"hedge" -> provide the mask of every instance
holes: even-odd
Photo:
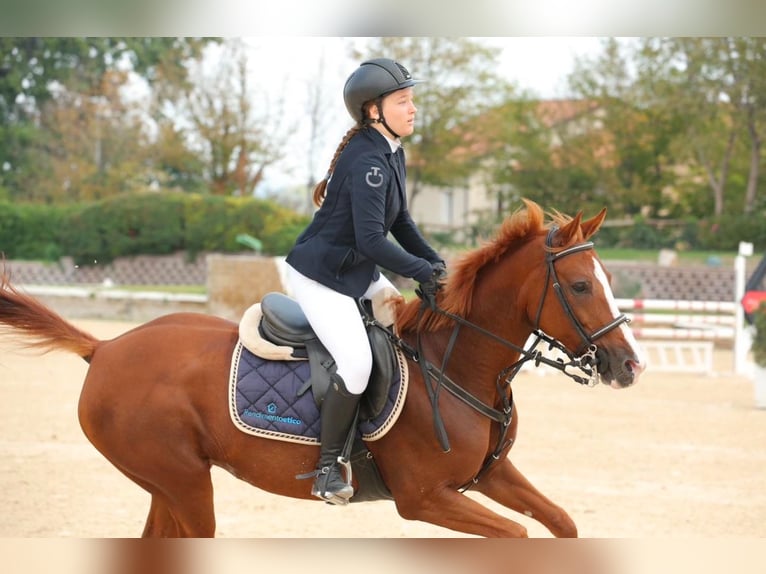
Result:
[[[285,255],[309,219],[271,201],[253,198],[240,198],[170,192],[121,195],[92,203],[55,205],[13,203],[0,201],[0,251],[9,259],[57,261],[61,256],[71,256],[77,264],[109,263],[119,256],[167,254],[184,250],[192,260],[200,252],[239,252],[246,248],[235,239],[243,233],[260,239],[263,254]],[[600,245],[641,249],[674,248],[725,251],[736,250],[740,241],[752,242],[758,251],[766,251],[766,219],[750,215],[727,215],[718,218],[678,221],[662,225],[637,218],[632,225],[624,227],[601,227],[598,240]]]
[[[237,235],[246,234],[256,237],[262,242],[264,255],[285,255],[309,220],[273,202],[254,198],[225,198],[216,196],[174,193],[144,193],[120,196],[95,202],[73,205],[46,205],[0,202],[0,251],[9,259],[43,260],[56,261],[62,256],[71,256],[76,264],[108,263],[121,256],[166,254],[185,250],[191,259],[201,252],[236,252],[244,249],[236,240]]]

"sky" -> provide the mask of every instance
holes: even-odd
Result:
[[[564,80],[573,69],[575,57],[593,57],[601,51],[602,37],[577,36],[573,37],[525,37],[492,38],[486,40],[501,47],[503,51],[499,65],[499,70],[520,87],[533,91],[543,98],[550,98],[565,95]]]
[[[321,55],[324,63],[323,81],[326,87],[330,115],[339,119],[330,121],[322,140],[323,150],[317,153],[314,177],[318,177],[328,164],[337,144],[351,124],[342,101],[342,85],[357,63],[347,57],[347,44],[350,38],[332,37],[300,36],[292,37],[279,36],[275,37],[252,37],[245,40],[250,49],[251,77],[260,86],[267,85],[281,94],[285,85],[296,87],[285,91],[287,120],[296,123],[294,136],[290,140],[287,158],[267,170],[263,191],[267,192],[287,186],[304,185],[308,178],[307,160],[308,122],[301,121],[301,116],[306,113],[306,96],[309,84],[316,80],[318,63]],[[599,53],[603,38],[591,36],[552,37],[526,36],[522,37],[491,37],[476,39],[498,47],[502,50],[498,63],[498,72],[523,90],[532,92],[544,99],[566,96],[565,77],[572,71],[576,57],[592,57]],[[410,70],[416,78],[418,70]]]
[[[555,97],[560,91],[559,82],[571,71],[574,58],[579,55],[593,55],[599,51],[603,37],[585,36],[562,37],[519,36],[515,37],[482,37],[475,40],[499,47],[502,51],[497,69],[521,87],[534,90],[544,97]],[[252,47],[254,57],[258,57],[259,66],[267,66],[264,72],[278,76],[288,73],[309,77],[314,73],[318,55],[323,53],[327,61],[328,73],[334,76],[336,80],[345,78],[356,64],[345,56],[345,43],[353,40],[349,38],[304,36],[300,37],[255,37],[247,40]]]

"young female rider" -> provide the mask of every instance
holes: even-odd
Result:
[[[445,262],[427,243],[417,228],[406,207],[405,160],[400,138],[413,134],[416,108],[413,102],[413,87],[417,82],[403,66],[390,59],[380,58],[363,62],[348,78],[344,87],[344,100],[348,111],[356,123],[346,134],[336,150],[326,178],[315,187],[313,199],[319,208],[287,257],[289,287],[320,340],[334,358],[337,368],[321,407],[320,440],[322,446],[311,494],[334,504],[346,504],[353,494],[353,488],[340,472],[339,459],[372,368],[372,354],[357,304],[358,298],[370,298],[381,289],[394,286],[379,271],[378,266],[419,282],[422,296],[431,304],[445,271]],[[386,239],[390,231],[398,245]]]

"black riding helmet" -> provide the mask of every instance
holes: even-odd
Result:
[[[394,60],[386,58],[377,58],[362,62],[358,68],[348,78],[344,87],[344,102],[351,117],[357,122],[363,122],[363,105],[370,101],[377,100],[394,91],[414,86],[422,81],[414,79],[406,68]],[[393,134],[398,137],[387,125],[381,111],[381,120],[384,126]]]

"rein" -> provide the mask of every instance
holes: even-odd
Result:
[[[462,492],[477,482],[512,443],[513,439],[506,439],[513,416],[513,403],[511,383],[526,362],[533,361],[536,367],[542,363],[557,369],[580,384],[592,386],[598,382],[598,364],[596,340],[629,320],[623,313],[608,324],[589,335],[574,313],[562,290],[554,264],[565,256],[594,248],[592,242],[584,242],[557,252],[550,251],[546,257],[547,270],[545,283],[537,310],[532,334],[534,339],[528,348],[521,347],[464,318],[436,307],[431,311],[447,317],[455,323],[439,368],[425,359],[420,329],[417,333],[417,349],[413,348],[389,330],[385,329],[392,341],[410,357],[420,368],[432,408],[435,434],[445,454],[451,450],[445,426],[441,416],[438,401],[442,386],[457,398],[484,416],[500,424],[497,444],[475,477],[458,489]],[[484,403],[447,376],[445,372],[462,325],[472,329],[492,340],[519,353],[521,357],[517,361],[501,370],[496,379],[497,390],[502,400],[502,408],[498,409]],[[583,341],[583,345],[573,355],[562,343],[539,330],[539,322],[550,282],[562,307]],[[566,361],[560,358],[551,359],[536,349],[541,342],[547,343],[549,352],[555,348],[567,357]],[[550,248],[557,227],[552,227],[546,239],[546,247]],[[424,301],[419,310],[418,325],[422,319],[427,305]]]

